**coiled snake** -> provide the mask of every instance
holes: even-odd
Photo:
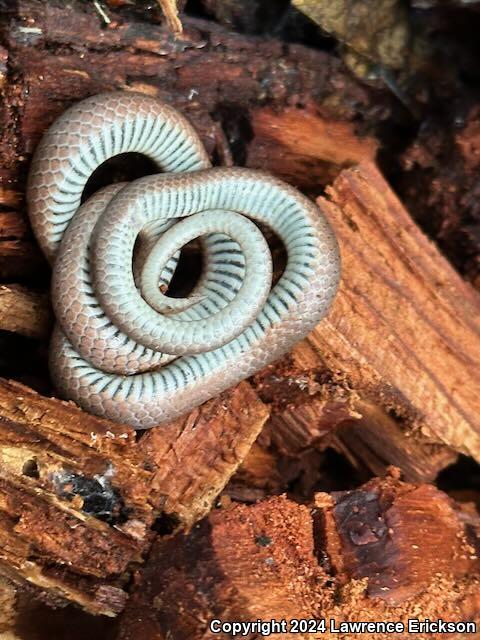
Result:
[[[97,95],[69,108],[48,130],[33,156],[27,191],[30,220],[39,243],[53,266],[52,299],[57,322],[50,349],[50,368],[54,383],[62,395],[74,400],[86,410],[142,429],[173,419],[252,374],[279,357],[317,324],[329,308],[338,287],[340,264],[337,242],[331,229],[315,205],[298,191],[265,173],[239,168],[212,168],[198,135],[184,117],[167,105],[140,94],[121,92]],[[110,157],[127,152],[140,152],[153,160],[162,173],[102,189],[80,206],[83,189],[94,170]],[[164,295],[177,265],[180,248],[194,238],[201,238],[203,253],[202,275],[190,295],[182,299]],[[269,246],[254,221],[270,228],[284,243],[288,261],[281,277],[272,289],[272,263]]]

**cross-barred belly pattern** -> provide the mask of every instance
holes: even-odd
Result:
[[[57,390],[89,411],[141,429],[171,420],[252,374],[282,355],[317,324],[327,311],[336,293],[340,272],[340,258],[334,233],[315,205],[295,189],[265,173],[239,168],[212,168],[199,138],[189,123],[171,107],[144,95],[118,92],[94,96],[70,108],[48,129],[32,160],[27,193],[30,218],[36,237],[53,267],[52,299],[57,321],[50,349],[50,368]],[[104,188],[81,204],[82,191],[95,169],[112,156],[134,151],[149,157],[162,173]],[[166,295],[178,262],[181,248],[198,237],[203,251],[202,274],[190,294],[181,299]],[[271,251],[259,227],[269,227],[284,244],[288,262],[273,288]]]

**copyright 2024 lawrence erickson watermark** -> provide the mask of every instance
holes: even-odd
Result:
[[[243,621],[212,619],[209,624],[209,628],[212,633],[239,638],[254,634],[264,637],[285,634],[321,634],[327,633],[334,634],[365,634],[366,636],[379,633],[396,635],[401,633],[418,634],[450,634],[454,633],[473,634],[477,632],[477,624],[472,621],[451,621],[440,619],[421,619],[413,618],[406,621],[343,621],[336,619],[319,618],[321,619],[276,619],[248,621]]]

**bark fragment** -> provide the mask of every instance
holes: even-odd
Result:
[[[447,496],[431,486],[404,484],[393,471],[393,476],[374,480],[358,490],[336,494],[318,494],[312,509],[279,496],[250,506],[234,505],[215,511],[188,535],[182,534],[158,542],[121,618],[120,640],[178,637],[210,639],[215,637],[228,638],[227,634],[214,634],[208,627],[212,619],[245,621],[300,618],[313,619],[407,621],[409,617],[434,619],[465,620],[467,602],[470,619],[478,619],[479,611],[475,598],[480,583],[478,560],[476,553],[478,518],[473,526],[466,526],[461,515]],[[326,632],[321,637],[361,638],[362,634],[335,634]],[[371,638],[385,638],[383,634],[372,634]],[[299,637],[293,633],[285,633],[286,638]]]
[[[74,602],[94,614],[115,615],[123,609],[127,596],[126,587],[130,573],[141,564],[158,526],[187,527],[209,510],[260,429],[269,412],[246,383],[205,404],[187,419],[165,426],[164,430],[152,431],[137,443],[133,429],[85,414],[71,404],[43,397],[16,383],[3,381],[0,387],[0,572],[20,586],[32,585],[45,594],[49,603]]]

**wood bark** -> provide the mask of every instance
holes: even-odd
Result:
[[[479,295],[469,284],[465,283],[414,223],[377,169],[370,163],[343,171],[317,202],[332,224],[340,243],[342,258],[342,281],[339,293],[327,318],[281,362],[255,375],[254,384],[261,398],[272,404],[272,413],[262,437],[264,444],[275,448],[281,456],[299,454],[311,447],[332,445],[375,474],[381,473],[390,464],[398,464],[410,480],[431,480],[461,452],[480,460],[478,380],[480,374]],[[332,428],[341,422],[342,426],[336,432]],[[339,408],[343,418],[335,419]]]
[[[46,592],[51,602],[72,601],[95,613],[116,614],[124,605],[128,580],[141,565],[155,534],[188,527],[207,513],[242,460],[246,462],[229,487],[248,500],[284,490],[298,469],[316,469],[312,461],[327,447],[337,448],[357,466],[379,475],[392,462],[400,466],[408,480],[431,480],[461,452],[480,458],[479,421],[475,382],[478,377],[478,299],[414,224],[372,162],[376,158],[382,121],[393,113],[391,104],[351,78],[338,60],[326,52],[233,34],[205,20],[185,19],[183,36],[175,41],[162,26],[110,9],[111,22],[105,26],[94,9],[79,2],[60,3],[20,0],[1,17],[0,71],[4,98],[1,108],[0,276],[9,283],[0,299],[0,328],[46,343],[49,319],[47,292],[48,269],[29,232],[23,195],[30,156],[45,129],[69,105],[93,93],[114,89],[141,91],[172,103],[192,120],[212,158],[220,164],[239,164],[271,171],[315,197],[334,182],[318,203],[339,236],[343,261],[343,284],[330,316],[286,358],[177,421],[136,440],[132,430],[89,416],[70,404],[41,396],[13,382],[0,382],[0,516],[3,521],[0,571],[19,584],[29,583]],[[307,509],[278,498],[260,507],[277,523],[284,508],[292,515],[291,525],[303,531],[312,523]],[[102,175],[95,186],[111,179],[135,178],[138,166],[127,163]],[[313,566],[307,549],[305,558],[327,589],[330,577]],[[467,596],[474,584],[466,581],[457,595]],[[248,456],[246,455],[266,420],[267,425]],[[456,616],[458,602],[453,595],[449,605]],[[191,549],[200,551],[202,538]]]
[[[16,596],[14,587],[11,582],[2,577],[0,580],[0,633],[2,635],[11,629],[14,623],[16,616]]]
[[[70,600],[95,613],[115,614],[123,607],[127,577],[145,554],[154,531],[188,526],[207,512],[255,439],[270,411],[246,382],[158,432],[150,432],[136,445],[131,430],[86,416],[72,405],[45,398],[7,381],[0,386],[0,414],[2,418],[2,517],[3,521],[2,571],[20,585],[28,582],[45,591],[51,602]],[[353,99],[367,112],[369,105],[367,92],[345,76],[337,60],[296,46],[285,53],[280,43],[265,43],[231,34],[202,20],[187,20],[183,37],[174,41],[163,27],[119,15],[106,27],[94,9],[81,3],[47,3],[26,0],[6,9],[2,21],[1,67],[4,98],[1,107],[2,137],[0,266],[4,279],[45,287],[49,271],[31,236],[25,214],[24,187],[30,156],[45,129],[69,104],[94,93],[111,89],[140,90],[173,103],[193,121],[210,153],[229,165],[248,156],[249,122],[238,113],[266,100],[277,105],[315,95],[319,101],[338,94],[335,77],[345,85],[344,119],[353,119],[355,113],[348,104]],[[46,296],[12,283],[1,298],[1,329],[45,340],[49,313]],[[110,172],[106,179],[135,177],[136,163]],[[347,137],[359,152],[353,125],[338,124],[345,143]],[[91,504],[108,500],[114,513],[91,512]],[[327,180],[336,164],[329,161]]]
[[[390,477],[374,480],[356,490],[331,494],[317,494],[313,506],[300,505],[281,496],[250,506],[236,504],[215,511],[188,535],[182,534],[155,542],[149,561],[120,621],[119,640],[138,638],[162,640],[171,637],[196,639],[227,638],[227,634],[215,634],[208,628],[211,619],[247,621],[278,619],[313,619],[407,621],[409,617],[452,620],[479,619],[478,516],[464,516],[447,496],[430,485],[413,485],[401,482],[394,470]],[[362,634],[286,633],[282,637],[362,638]],[[370,638],[385,638],[385,634],[370,634]]]
[[[260,430],[269,412],[246,383],[207,403],[184,419],[173,422],[160,431],[151,432],[138,442],[132,429],[87,415],[71,404],[40,396],[20,384],[3,381],[0,385],[0,515],[1,522],[0,572],[21,586],[30,585],[46,593],[50,603],[75,602],[94,614],[115,615],[122,609],[127,597],[125,589],[130,572],[141,563],[157,529],[166,531],[188,526],[208,512],[216,497],[237,467]]]

